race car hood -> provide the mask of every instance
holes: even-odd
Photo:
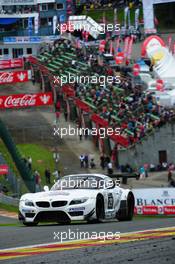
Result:
[[[55,201],[61,200],[65,200],[69,201],[73,199],[88,198],[96,198],[96,196],[99,191],[99,190],[92,189],[94,190],[86,189],[88,190],[84,189],[80,190],[81,189],[73,189],[69,190],[65,190],[51,191],[46,192],[30,193],[26,194],[21,197],[21,200],[25,200],[26,199],[34,201],[48,201],[53,200],[51,201],[57,200]]]

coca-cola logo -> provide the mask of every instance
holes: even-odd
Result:
[[[21,94],[5,96],[5,95],[0,96],[0,109],[3,109],[24,108],[37,106],[41,106],[52,105],[53,102],[52,93],[50,92],[46,93],[42,93],[30,94]]]
[[[14,76],[13,72],[3,72],[5,73],[0,73],[0,83],[9,83],[13,82]]]
[[[25,82],[29,80],[28,77],[28,72],[26,71],[16,71],[12,72],[0,72],[0,84],[5,84],[16,82]]]
[[[15,98],[12,96],[7,97],[4,102],[4,106],[7,108],[19,107],[23,107],[34,106],[36,103],[36,95],[25,95],[21,97],[15,97]]]

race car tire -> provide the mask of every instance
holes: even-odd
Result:
[[[26,226],[37,226],[38,224],[38,222],[30,222],[32,223],[28,222],[24,222],[22,223]]]
[[[98,195],[96,199],[96,221],[98,222],[102,222],[103,219],[104,221],[105,216],[104,203],[104,199],[102,195]]]
[[[121,206],[117,215],[117,217],[118,221],[131,221],[133,217],[134,213],[134,196],[132,192],[131,191],[128,195],[127,200],[121,202]]]

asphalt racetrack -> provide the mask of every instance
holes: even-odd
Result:
[[[54,264],[58,263],[67,264],[71,263],[80,264],[90,263],[110,264],[127,263],[146,264],[157,263],[161,264],[166,263],[175,264],[175,229],[174,218],[150,218],[146,219],[137,218],[130,222],[118,222],[112,221],[99,224],[74,223],[70,225],[44,224],[33,227],[25,227],[17,222],[17,220],[4,217],[0,217],[0,263],[25,264]],[[90,235],[97,233],[101,239],[79,240],[81,231]],[[121,235],[112,239],[102,239],[102,234],[110,233]],[[60,241],[61,237],[61,232],[65,234],[62,242]],[[74,233],[75,237],[73,238],[70,232]]]

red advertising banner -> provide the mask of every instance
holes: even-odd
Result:
[[[21,82],[25,82],[29,81],[28,75],[28,71],[15,71],[13,72],[0,72],[0,84],[7,84]]]
[[[7,165],[1,164],[0,167],[0,175],[4,175],[9,173],[8,172],[9,169]]]
[[[0,67],[1,71],[3,69],[18,68],[22,68],[23,66],[23,60],[22,58],[18,58],[16,59],[0,60]]]
[[[164,214],[166,215],[170,215],[175,214],[175,206],[164,206]]]
[[[175,205],[171,205],[173,206],[136,206],[134,210],[134,213],[138,215],[175,215]]]
[[[52,105],[53,103],[53,99],[51,91],[46,93],[27,94],[21,94],[5,96],[0,96],[0,109],[6,109],[23,108],[40,106]]]

